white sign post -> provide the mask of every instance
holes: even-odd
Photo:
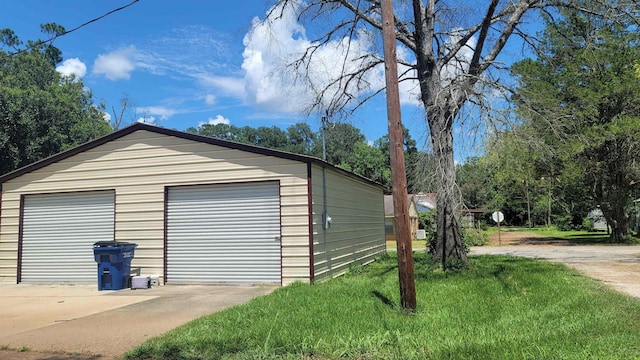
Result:
[[[492,219],[496,222],[498,227],[498,231],[499,245],[501,245],[500,222],[501,223],[504,219],[504,214],[500,211],[496,211],[492,213]]]

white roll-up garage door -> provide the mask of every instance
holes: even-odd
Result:
[[[26,283],[88,283],[97,281],[97,267],[93,254],[93,244],[97,241],[110,241],[114,239],[114,210],[115,196],[113,191],[90,192],[38,195],[25,195],[24,200],[22,242],[21,282]]]
[[[279,183],[275,182],[176,187],[168,189],[167,217],[167,283],[281,283],[280,216]]]

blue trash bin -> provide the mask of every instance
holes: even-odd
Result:
[[[94,243],[94,258],[97,263],[98,273],[98,290],[119,290],[129,287],[131,262],[134,256],[134,250],[138,245],[133,243],[113,241],[101,241]]]

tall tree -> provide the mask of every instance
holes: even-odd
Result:
[[[119,106],[118,110],[114,105],[111,106],[110,123],[113,130],[117,130],[126,125],[135,121],[137,116],[136,107],[135,103],[127,93],[124,93],[122,97],[119,101]]]
[[[110,125],[103,119],[104,111],[93,103],[91,91],[87,91],[81,80],[72,76],[66,77],[58,73],[54,67],[62,60],[62,52],[50,44],[33,41],[23,44],[11,29],[1,29],[0,34],[0,174],[8,172],[95,138],[110,132]],[[47,34],[64,32],[63,28],[54,24],[46,24],[40,28]]]
[[[426,0],[398,1],[395,23],[396,37],[400,48],[397,54],[408,54],[398,60],[402,79],[417,78],[420,100],[425,110],[425,118],[430,130],[432,149],[436,165],[437,203],[437,226],[435,259],[450,257],[466,261],[466,255],[462,242],[457,209],[459,205],[455,181],[455,166],[453,154],[453,129],[462,109],[469,104],[487,104],[483,100],[486,87],[500,87],[496,77],[492,76],[492,69],[500,67],[499,56],[512,35],[526,36],[526,29],[522,28],[525,15],[537,10],[559,6],[577,6],[590,11],[594,7],[585,8],[583,3],[570,0],[561,1],[549,0],[493,0],[485,3]],[[298,80],[306,77],[310,88],[316,90],[317,98],[310,108],[331,114],[353,110],[382,89],[373,87],[368,75],[379,70],[378,65],[382,64],[381,47],[373,45],[363,51],[361,40],[382,31],[380,2],[376,0],[317,0],[306,2],[295,0],[280,0],[271,10],[264,22],[277,28],[277,20],[292,11],[302,20],[318,21],[326,31],[310,41],[310,46],[295,60],[290,63],[292,69],[298,72],[290,76]],[[344,58],[330,60],[341,69],[340,75],[326,84],[318,84],[311,75],[318,70],[314,59],[326,56],[321,46],[332,46],[346,50]],[[609,1],[604,15],[637,15],[637,1]],[[355,56],[349,53],[350,49],[361,51]]]
[[[418,158],[418,154],[417,143],[411,136],[408,129],[403,126],[403,143],[407,183],[407,189],[409,193],[419,192],[420,187],[420,183],[417,166]],[[378,147],[383,152],[385,159],[385,166],[389,169],[391,166],[390,161],[389,136],[384,134],[382,137],[374,142],[374,146]]]
[[[288,144],[285,148],[285,150],[290,152],[307,155],[311,154],[313,149],[314,143],[316,140],[316,135],[311,129],[309,125],[305,123],[297,123],[292,125],[287,128],[287,134]]]
[[[473,157],[468,159],[465,163],[457,166],[456,170],[456,174],[464,206],[470,209],[481,209],[487,212],[491,212],[496,210],[500,210],[496,201],[496,194],[494,181],[495,171],[492,166],[487,157]]]
[[[205,136],[213,137],[224,140],[234,141],[238,141],[239,134],[240,130],[236,126],[222,123],[217,124],[203,124],[197,127],[191,127],[186,129],[187,133],[188,132]]]
[[[339,122],[330,125],[325,129],[326,155],[326,159],[329,163],[337,165],[345,164],[349,163],[349,160],[353,155],[355,151],[355,143],[364,143],[366,138],[359,129],[350,124]],[[313,152],[314,156],[321,157],[322,155],[322,145],[321,141],[316,141]],[[319,140],[322,136],[318,136]]]
[[[631,202],[631,197],[640,182],[640,165],[637,161],[640,155],[640,107],[637,100],[640,95],[640,79],[635,72],[634,63],[640,55],[640,42],[635,23],[615,21],[575,11],[566,11],[562,20],[550,22],[543,35],[543,47],[536,60],[525,60],[513,67],[519,81],[518,93],[514,98],[522,115],[529,121],[527,125],[536,130],[536,138],[544,140],[548,147],[553,148],[555,157],[563,166],[555,169],[556,175],[550,179],[553,184],[563,176],[585,185],[589,191],[595,205],[600,206],[607,221],[612,228],[611,241],[620,241],[627,234],[629,219],[626,208]]]
[[[354,144],[354,151],[347,161],[340,164],[339,165],[346,170],[348,170],[384,185],[386,194],[391,194],[391,172],[388,163],[389,160],[388,153],[385,155],[384,151],[377,147],[369,145],[363,142],[358,142]]]
[[[366,142],[366,138],[359,129],[350,124],[344,123],[336,123],[328,126],[325,132],[327,155],[327,161],[333,164],[380,183],[384,186],[387,194],[391,193],[391,175],[389,157],[389,142],[387,134],[370,145]],[[322,132],[314,133],[306,123],[299,123],[289,126],[286,131],[273,127],[263,127],[253,128],[248,126],[240,127],[222,124],[203,124],[197,127],[190,127],[185,131],[197,134],[232,141],[318,157],[322,157]],[[422,182],[422,172],[417,171],[415,164],[421,159],[427,159],[431,156],[418,152],[415,140],[412,139],[408,129],[404,128],[404,147],[407,170],[407,181],[412,191],[421,191],[425,186]]]

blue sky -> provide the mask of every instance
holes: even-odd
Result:
[[[306,122],[315,130],[320,125],[319,115],[306,116],[301,114],[305,102],[304,87],[289,84],[291,76],[276,69],[298,49],[307,45],[306,34],[315,31],[298,23],[294,17],[287,18],[271,32],[259,31],[250,32],[254,18],[264,18],[271,2],[260,0],[209,1],[188,1],[142,0],[132,6],[58,39],[54,44],[63,51],[64,61],[58,71],[79,74],[98,102],[104,101],[110,113],[111,106],[119,107],[119,101],[126,93],[135,105],[135,113],[127,114],[126,122],[141,120],[181,130],[204,123],[224,122],[239,126],[277,126],[285,128],[297,122]],[[13,29],[22,41],[44,37],[38,30],[41,23],[56,22],[68,30],[129,2],[129,0],[105,1],[65,0],[47,1],[37,0],[6,1],[0,20],[0,27]],[[378,95],[347,121],[361,130],[368,140],[373,141],[387,133],[385,97]],[[400,89],[403,94],[403,122],[420,147],[427,141],[423,109],[416,105],[414,89]],[[324,72],[334,71],[331,60],[337,54],[335,48],[322,54],[328,64],[316,66],[319,85]],[[456,134],[458,142],[456,160],[460,161],[475,150],[460,145],[467,135],[463,131]],[[353,46],[367,47],[368,41],[363,35]],[[381,72],[368,79],[373,83],[384,80]]]

